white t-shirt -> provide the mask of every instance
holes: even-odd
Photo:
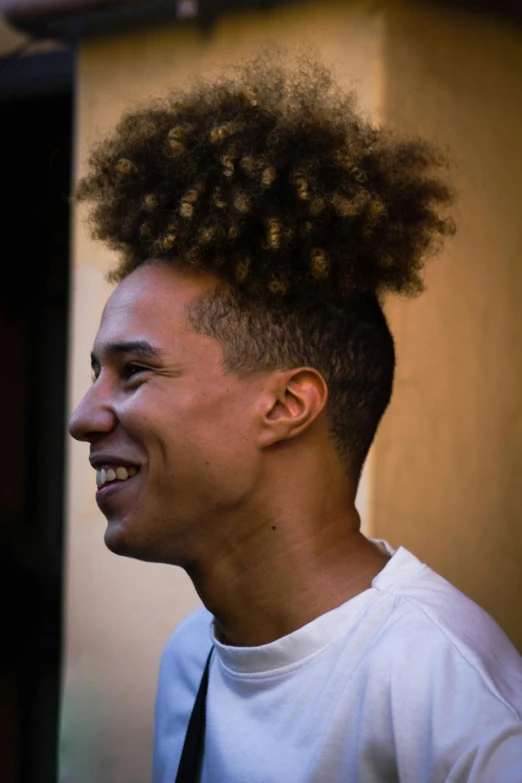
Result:
[[[489,615],[405,549],[400,547],[373,581],[371,588],[285,637],[258,647],[231,647],[220,643],[213,633],[212,616],[204,609],[197,610],[176,629],[165,649],[161,663],[156,704],[153,783],[174,783],[188,722],[210,647],[214,643],[207,698],[207,717],[201,783],[458,783],[522,783],[522,657]],[[391,555],[394,551],[384,542],[378,542]]]

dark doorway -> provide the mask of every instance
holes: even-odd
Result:
[[[0,94],[0,331],[1,335],[0,406],[2,445],[0,452],[0,581],[3,600],[0,664],[0,780],[11,783],[56,783],[58,776],[58,734],[62,632],[64,497],[64,455],[66,408],[66,363],[69,287],[69,201],[71,174],[72,104],[71,87],[45,94],[45,57],[26,57],[21,75],[10,67],[11,84],[15,86],[8,98]],[[16,80],[26,86],[17,96]],[[31,84],[38,84],[38,94],[31,94]],[[6,84],[0,61],[0,83]]]

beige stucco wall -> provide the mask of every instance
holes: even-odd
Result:
[[[119,558],[108,552],[103,542],[104,520],[95,503],[94,473],[87,462],[88,445],[70,442],[68,463],[65,636],[61,755],[61,780],[73,783],[143,783],[150,780],[154,697],[158,664],[163,645],[178,621],[199,604],[190,582],[181,570]],[[342,78],[358,87],[363,108],[377,117],[382,83],[380,47],[382,43],[381,15],[372,12],[372,0],[352,3],[335,2],[311,3],[267,13],[238,14],[221,20],[210,35],[191,28],[174,28],[136,33],[122,38],[85,43],[80,50],[77,81],[76,138],[76,178],[92,142],[113,125],[126,107],[148,96],[156,95],[196,73],[210,74],[222,61],[232,62],[268,44],[281,42],[292,50],[306,40],[317,46],[328,62],[336,61]],[[111,254],[88,239],[80,215],[76,217],[73,242],[73,288],[70,354],[70,409],[74,409],[90,382],[89,355],[104,302],[111,291],[102,278],[111,263]]]
[[[489,611],[522,650],[522,314],[522,235],[519,224],[522,199],[522,27],[422,3],[394,3],[387,17],[384,55],[386,80],[381,114],[397,128],[436,137],[452,149],[460,198],[456,216],[459,230],[441,257],[429,263],[426,276],[427,292],[415,301],[390,301],[389,314],[399,356],[394,399],[375,442],[371,501],[375,532],[409,548]]]

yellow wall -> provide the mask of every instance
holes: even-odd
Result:
[[[71,441],[69,445],[64,668],[65,672],[62,715],[61,776],[75,783],[144,783],[150,779],[154,697],[159,659],[166,640],[178,622],[200,603],[189,581],[181,570],[116,557],[106,550],[103,540],[105,522],[94,501],[94,473],[87,462],[88,446]],[[324,52],[327,62],[336,61],[342,76],[358,88],[363,109],[376,115],[381,89],[381,17],[368,11],[373,2],[308,4],[266,13],[239,14],[222,20],[210,35],[188,28],[170,28],[86,43],[80,49],[77,80],[76,140],[77,177],[92,141],[116,123],[123,110],[137,101],[159,93],[195,74],[208,74],[221,63],[249,56],[263,45],[281,41],[292,50],[306,39]],[[110,252],[90,241],[78,214],[73,237],[73,292],[71,334],[70,409],[74,409],[90,382],[89,355],[104,302],[111,291],[102,278],[112,261]]]
[[[398,365],[395,394],[376,441],[373,456],[372,510],[376,533],[407,547],[488,610],[522,650],[522,316],[522,253],[520,209],[522,202],[522,30],[510,24],[418,3],[396,3],[388,15],[384,54],[386,79],[382,115],[398,129],[434,137],[450,147],[455,160],[459,203],[456,213],[458,232],[441,257],[429,263],[426,276],[427,292],[415,301],[390,300],[389,315],[397,345]]]
[[[397,346],[398,365],[395,395],[373,448],[364,495],[366,530],[409,548],[489,610],[522,649],[522,424],[519,391],[522,387],[522,321],[516,312],[522,293],[518,210],[522,199],[521,113],[522,33],[506,25],[418,2],[353,2],[311,2],[262,13],[239,14],[224,18],[209,35],[187,27],[148,31],[82,44],[78,65],[76,142],[77,176],[92,142],[115,123],[124,109],[143,98],[156,95],[198,73],[210,74],[217,65],[250,55],[263,45],[281,41],[291,49],[307,41],[317,46],[327,63],[335,63],[342,79],[359,90],[362,107],[378,120],[449,143],[458,164],[456,176],[461,195],[456,215],[460,230],[440,258],[430,263],[426,277],[428,291],[417,300],[390,300],[388,311]],[[94,501],[94,474],[88,464],[85,444],[69,443],[65,674],[62,725],[62,777],[75,783],[136,783],[150,779],[154,692],[160,651],[176,623],[199,603],[190,583],[181,570],[117,558],[103,544],[104,521]],[[76,405],[89,383],[88,357],[104,301],[110,292],[102,277],[112,261],[110,252],[89,240],[79,217],[76,221],[73,242],[74,271],[71,334],[70,409]]]

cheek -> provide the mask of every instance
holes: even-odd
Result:
[[[245,429],[245,423],[236,416],[230,416],[230,407],[215,406],[209,416],[208,410],[194,410],[186,416],[179,431],[179,440],[175,439],[170,450],[168,467],[174,482],[182,490],[190,485],[193,496],[198,495],[204,503],[228,504],[244,493],[246,487],[250,487],[250,478],[252,470],[252,441]]]
[[[195,439],[210,455],[220,456],[224,461],[231,460],[243,453],[247,445],[252,439],[250,431],[250,424],[240,403],[237,390],[231,389],[222,392],[204,400],[196,407],[188,412],[186,421],[190,424]],[[188,427],[184,427],[185,433]]]
[[[251,423],[246,416],[238,389],[222,389],[217,393],[193,393],[180,391],[159,394],[150,387],[143,386],[120,409],[120,421],[132,440],[142,447],[148,464],[149,478],[163,498],[166,491],[181,494],[190,486],[192,496],[198,493],[216,495],[249,485],[256,454]]]
[[[234,490],[249,485],[252,472],[255,466],[255,450],[253,436],[249,424],[239,411],[232,411],[231,406],[227,406],[227,410],[221,412],[221,416],[200,422],[197,426],[197,431],[194,435],[199,447],[199,452],[204,463],[206,479],[214,484]]]
[[[132,450],[141,453],[143,459],[149,470],[152,465],[165,462],[166,455],[173,443],[179,444],[180,435],[176,420],[168,406],[159,404],[157,399],[152,395],[144,393],[136,393],[132,399],[125,401],[118,411],[118,417],[122,428],[132,445]],[[173,437],[171,433],[176,433],[178,437]]]

